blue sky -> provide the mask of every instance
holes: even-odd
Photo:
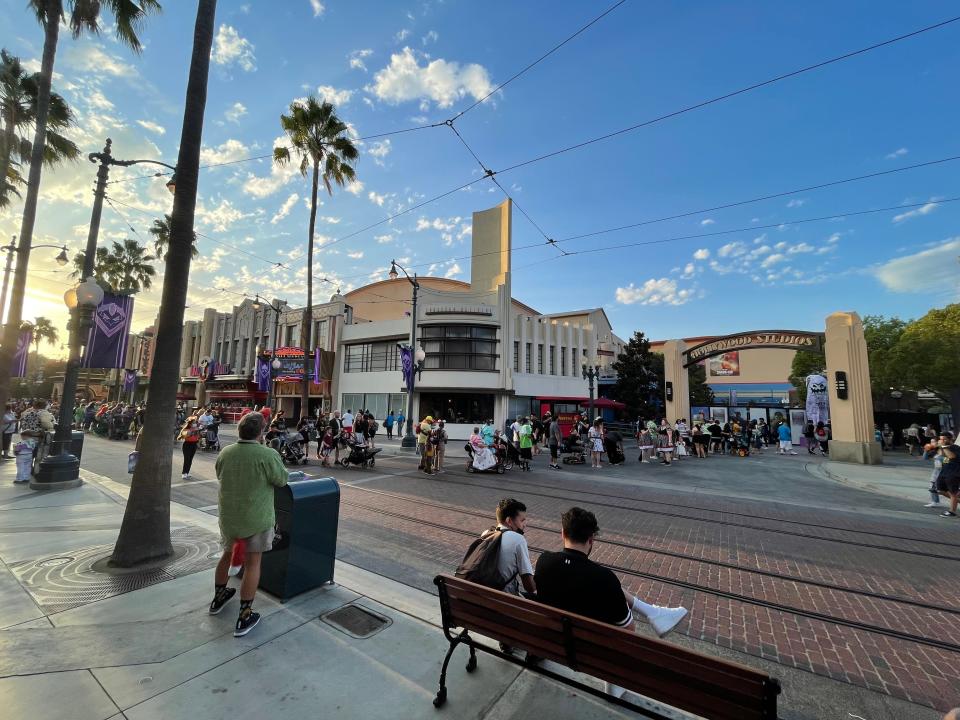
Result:
[[[563,243],[568,252],[746,228],[741,232],[563,257],[549,246],[514,251],[514,296],[544,312],[603,306],[622,337],[639,328],[655,339],[768,327],[817,330],[836,309],[913,317],[958,299],[959,203],[926,204],[960,194],[956,162]],[[498,175],[500,182],[549,237],[557,239],[960,154],[956,71],[960,57],[960,22],[939,30],[569,153]],[[268,153],[281,138],[279,116],[293,100],[311,93],[327,96],[361,137],[444,120],[469,105],[613,3],[559,2],[353,2],[304,0],[221,2],[209,86],[202,163],[225,162]],[[956,15],[955,2],[653,3],[630,0],[456,123],[487,167],[496,170]],[[393,257],[426,272],[469,280],[469,236],[470,214],[504,199],[448,127],[441,127],[362,142],[357,186],[322,199],[315,268],[346,289],[383,277]],[[143,29],[144,53],[137,57],[112,39],[109,26],[98,40],[61,38],[55,86],[73,105],[79,118],[73,135],[86,154],[112,136],[115,156],[175,162],[196,3],[168,1]],[[189,319],[211,306],[224,309],[257,292],[301,303],[305,296],[306,180],[261,160],[201,171],[198,226],[202,256],[192,268]],[[95,168],[86,161],[44,174],[36,242],[62,242],[78,249],[86,236]],[[171,205],[162,181],[146,177],[109,186],[117,209],[105,206],[101,240],[148,236],[145,228]],[[65,322],[61,295],[70,278],[51,261],[56,252],[38,250],[33,257],[25,317],[42,314]],[[20,0],[0,0],[1,44],[37,67],[43,34]],[[473,179],[471,187],[341,242],[330,242]],[[160,283],[139,298],[134,327],[149,325],[158,309]],[[917,203],[920,207],[792,226],[794,220]],[[515,211],[514,247],[545,242],[538,231]],[[0,234],[19,232],[20,206],[0,215]],[[112,172],[115,181],[145,174],[138,167]],[[332,294],[334,286],[315,283],[317,296]]]

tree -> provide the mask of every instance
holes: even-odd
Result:
[[[663,356],[650,351],[650,343],[642,331],[636,331],[611,367],[617,374],[617,380],[614,390],[614,395],[617,400],[626,404],[628,417],[639,417],[650,418],[658,416],[662,412],[663,364]]]
[[[706,369],[704,365],[698,364],[689,368],[689,379],[690,401],[691,405],[702,406],[708,406],[714,403],[715,399],[714,393],[706,381]]]
[[[0,138],[0,209],[10,204],[10,194],[21,195],[18,188],[26,183],[18,168],[31,160],[32,144],[24,135],[29,132],[35,122],[39,87],[39,73],[27,74],[17,57],[12,56],[5,49],[0,52],[0,120],[2,127]],[[59,132],[73,124],[73,114],[63,97],[51,91],[50,97],[45,146],[43,162],[49,166],[78,158],[81,152],[76,145]]]
[[[129,567],[168,557],[173,553],[170,535],[170,487],[177,388],[180,372],[179,361],[184,310],[187,296],[196,205],[199,165],[210,58],[215,22],[216,0],[199,0],[177,165],[178,172],[157,328],[157,344],[165,350],[156,354],[153,362],[140,458],[134,473],[119,535],[111,557],[111,565]]]
[[[351,163],[360,156],[355,146],[347,135],[348,127],[336,114],[334,106],[326,101],[320,102],[312,96],[305,100],[291,102],[289,115],[281,115],[281,125],[288,138],[291,147],[274,147],[274,161],[281,166],[290,162],[293,154],[300,160],[299,169],[304,178],[312,168],[311,207],[309,221],[307,251],[307,302],[303,313],[301,336],[304,353],[303,364],[303,380],[301,388],[301,414],[307,414],[309,407],[309,381],[312,320],[313,280],[312,268],[319,182],[321,177],[328,193],[332,197],[332,183],[342,186],[355,180],[355,172]]]
[[[146,254],[146,248],[128,237],[121,243],[114,241],[110,249],[98,247],[95,254],[94,277],[104,290],[119,294],[134,294],[150,288],[156,272],[152,264],[154,257]],[[73,259],[74,270],[70,276],[79,278],[82,274],[86,254],[82,251],[76,254]]]
[[[65,6],[71,10],[69,23],[74,37],[78,37],[85,31],[98,34],[101,11],[106,9],[113,15],[115,36],[137,53],[142,49],[137,30],[149,13],[161,10],[158,0],[34,0],[28,0],[27,6],[34,14],[44,31],[44,40],[37,91],[36,110],[33,122],[34,136],[30,154],[29,171],[18,246],[16,266],[3,341],[0,345],[0,397],[8,397],[13,354],[15,349],[17,328],[21,321],[43,163],[46,147],[45,143],[51,107],[51,86],[61,23],[65,16]]]
[[[35,346],[35,370],[38,377],[41,368],[39,350],[41,342],[45,342],[51,345],[56,343],[60,337],[57,329],[48,318],[42,316],[38,316],[33,323],[25,322],[21,324],[21,329],[30,329],[32,333],[32,341]]]
[[[169,245],[171,218],[170,214],[165,214],[162,220],[154,220],[153,224],[148,231],[154,238],[154,257],[165,260]],[[193,243],[191,247],[191,255],[192,259],[196,259],[200,254],[196,244],[196,235],[194,232],[193,239]]]
[[[933,309],[922,317],[907,324],[896,343],[888,352],[890,375],[903,379],[896,386],[919,390],[927,390],[935,394],[943,401],[950,402],[952,396],[960,386],[960,316],[960,302],[938,309]]]

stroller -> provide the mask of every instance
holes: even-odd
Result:
[[[375,457],[381,450],[381,448],[370,448],[366,445],[355,439],[355,435],[344,438],[345,445],[349,449],[349,453],[345,456],[340,458],[339,462],[345,469],[351,465],[359,466],[365,468],[375,466]]]
[[[307,457],[303,447],[303,442],[299,434],[294,435],[292,438],[285,432],[276,431],[269,440],[270,446],[278,452],[284,462],[291,465],[303,464],[307,464]]]
[[[514,465],[506,456],[506,452],[502,449],[502,446],[497,444],[491,449],[495,457],[495,464],[485,469],[481,470],[474,467],[474,457],[475,451],[471,443],[467,442],[464,447],[467,454],[466,469],[467,473],[489,473],[502,474]]]
[[[581,441],[579,435],[575,433],[572,433],[564,439],[561,449],[563,464],[585,464],[586,456],[583,443]]]
[[[751,449],[750,442],[742,434],[735,434],[731,439],[731,454],[741,457],[746,457],[750,455]]]
[[[206,451],[212,450],[219,452],[221,448],[218,434],[220,423],[219,421],[214,421],[207,426],[201,434],[199,449]]]
[[[93,431],[97,436],[104,437],[108,437],[110,430],[110,423],[107,417],[102,416],[94,419],[91,426]],[[177,430],[179,433],[179,428]]]
[[[604,438],[604,447],[610,465],[620,465],[624,463],[625,457],[619,445],[621,444],[609,438]]]
[[[132,420],[132,415],[124,414],[111,416],[108,422],[108,429],[107,438],[113,440],[125,440],[129,439],[129,431]]]

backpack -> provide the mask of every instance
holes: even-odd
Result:
[[[503,578],[498,569],[498,562],[501,546],[503,531],[492,528],[471,543],[461,563],[455,572],[456,577],[501,591],[513,578]]]
[[[378,423],[375,420],[369,422],[368,427],[369,433],[372,435],[376,433],[379,429]]]

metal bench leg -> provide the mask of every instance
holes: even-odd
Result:
[[[469,642],[469,635],[464,631],[454,638],[450,639],[450,645],[443,662],[441,672],[439,683],[439,690],[433,702],[434,708],[439,708],[445,703],[447,695],[447,690],[445,682],[447,669],[451,658],[454,651],[461,642]]]
[[[469,637],[466,630],[463,633],[464,641],[468,643],[469,647],[470,655],[468,662],[465,668],[468,673],[473,672],[477,667],[477,663],[475,647],[472,641]]]

